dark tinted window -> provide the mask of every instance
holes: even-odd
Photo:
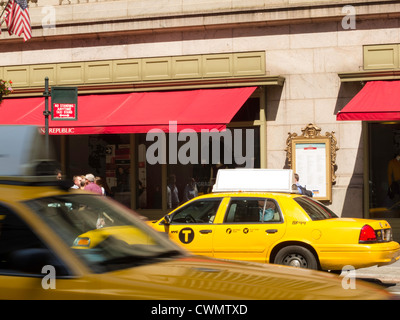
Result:
[[[231,199],[225,218],[224,223],[234,223],[236,222],[241,223],[264,222],[280,222],[281,220],[279,211],[278,206],[273,199],[259,198],[255,198],[236,198]]]
[[[175,212],[172,219],[172,223],[212,223],[214,219],[222,199],[223,198],[218,198],[214,199],[209,199],[197,200],[189,203],[184,207]]]
[[[0,205],[0,274],[15,275],[25,274],[36,275],[41,274],[41,270],[44,265],[40,265],[41,262],[48,262],[53,264],[57,269],[57,276],[67,275],[67,272],[56,257],[50,252],[39,238],[31,229],[15,212],[8,208]]]
[[[322,220],[326,219],[337,218],[338,216],[325,206],[322,204],[311,199],[312,198],[302,197],[296,197],[294,200],[302,207],[312,220]]]
[[[183,254],[178,247],[146,226],[137,215],[102,196],[98,195],[80,194],[72,192],[67,195],[54,196],[29,200],[24,203],[54,231],[58,236],[54,241],[62,240],[66,246],[70,247],[73,252],[96,273],[100,273],[154,263]],[[22,242],[37,245],[35,239],[31,239],[24,236],[26,240]]]

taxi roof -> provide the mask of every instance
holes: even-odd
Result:
[[[240,168],[238,169],[220,169],[217,174],[216,181],[213,187],[212,193],[229,192],[269,192],[292,193],[298,193],[297,188],[293,188],[294,184],[294,174],[292,169],[262,169]]]

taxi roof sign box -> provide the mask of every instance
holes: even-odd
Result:
[[[0,125],[0,180],[44,181],[54,181],[57,167],[57,163],[51,155],[48,159],[45,145],[44,136],[40,134],[38,126],[12,125]]]
[[[222,169],[218,170],[215,184],[213,187],[213,192],[221,192],[256,191],[261,192],[265,191],[274,192],[282,192],[291,193],[296,192],[296,189],[292,189],[295,182],[293,170],[289,169],[259,169],[241,168],[239,169]]]

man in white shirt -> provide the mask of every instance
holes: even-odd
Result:
[[[82,178],[80,177],[82,176],[74,176],[73,179],[74,185],[70,188],[76,189],[80,189],[81,185]]]

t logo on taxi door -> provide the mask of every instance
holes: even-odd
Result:
[[[189,228],[183,228],[179,233],[179,238],[181,242],[187,244],[192,242],[194,238],[194,233],[193,229]]]

